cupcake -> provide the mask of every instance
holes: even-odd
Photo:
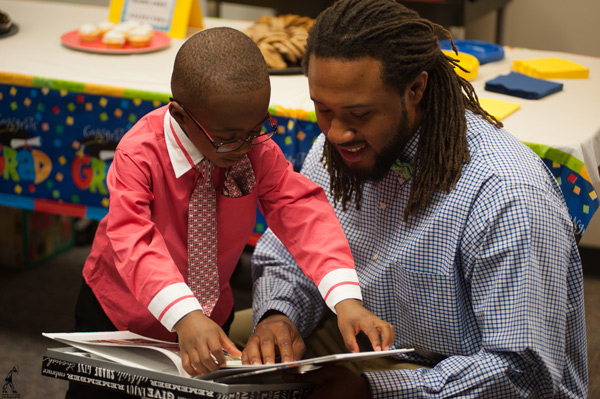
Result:
[[[5,33],[9,31],[12,25],[12,22],[8,15],[2,12],[0,12],[0,34]]]
[[[139,22],[135,20],[129,20],[119,23],[115,26],[114,26],[112,30],[114,30],[122,32],[126,34],[130,31],[140,26]]]
[[[100,31],[100,34],[103,35],[107,32],[115,27],[115,24],[112,22],[108,21],[104,21],[99,23],[98,22],[97,26]]]
[[[126,41],[126,37],[124,33],[114,29],[105,33],[102,38],[102,42],[109,48],[122,48]]]
[[[153,29],[146,27],[141,26],[132,30],[127,33],[127,40],[131,46],[138,47],[143,47],[147,46],[151,39],[153,35]]]
[[[154,28],[151,24],[147,23],[142,23],[141,22],[140,27],[149,31],[151,38],[154,34]]]
[[[89,42],[97,40],[100,36],[100,31],[96,25],[94,24],[86,23],[81,26],[78,31],[79,36],[81,40]]]

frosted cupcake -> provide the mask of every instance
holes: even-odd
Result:
[[[103,35],[107,32],[111,30],[115,27],[115,24],[112,22],[108,21],[105,21],[98,23],[97,26],[100,31],[100,34]]]
[[[154,28],[151,24],[147,23],[142,23],[141,22],[140,27],[149,31],[151,38],[154,34]]]
[[[130,31],[140,26],[139,22],[135,20],[128,20],[117,24],[112,30],[114,30],[122,32],[126,34]]]
[[[151,28],[141,26],[131,30],[127,34],[127,40],[131,46],[138,47],[144,47],[148,45],[153,35],[153,29]]]
[[[102,42],[109,48],[122,48],[126,41],[126,38],[124,33],[113,29],[105,33],[102,38]]]
[[[94,24],[87,23],[80,26],[80,27],[78,31],[79,36],[81,40],[89,42],[97,40],[100,36],[100,31],[96,25]]]

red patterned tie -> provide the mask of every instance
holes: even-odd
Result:
[[[193,292],[200,302],[205,315],[210,316],[219,296],[220,289],[217,262],[217,224],[216,193],[212,177],[215,165],[206,158],[195,167],[201,172],[189,202],[188,227],[188,284]]]
[[[220,287],[219,283],[217,259],[217,224],[216,193],[212,177],[215,165],[206,158],[194,167],[201,172],[189,202],[188,229],[188,284],[193,292],[200,302],[204,313],[209,317],[219,297]],[[234,198],[243,196],[251,193],[255,185],[255,178],[249,158],[245,156],[242,160],[228,169],[225,174],[223,195]]]

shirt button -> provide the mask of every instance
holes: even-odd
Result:
[[[387,208],[386,207],[386,204],[382,202],[380,204],[380,208],[383,209]]]
[[[378,259],[378,255],[379,254],[375,253],[372,258],[373,261],[376,261]]]

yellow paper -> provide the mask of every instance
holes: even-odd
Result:
[[[203,17],[201,8],[198,0],[175,0],[175,4],[169,25],[169,36],[176,38],[185,38],[187,33],[187,26],[203,30]],[[120,17],[124,14],[123,9],[126,5],[125,0],[110,0],[109,16],[109,20],[114,23],[122,22]]]
[[[537,78],[544,79],[563,79],[567,78],[576,79],[585,79],[589,77],[589,69],[577,63],[565,59],[555,58],[537,58],[539,59],[521,60],[515,60],[513,64],[513,71]]]
[[[521,104],[517,103],[494,99],[486,98],[479,98],[479,101],[483,109],[496,118],[496,119],[501,120],[520,108]]]
[[[478,68],[480,64],[477,58],[470,54],[459,52],[458,55],[453,52],[455,51],[446,50],[442,50],[445,54],[459,61],[458,64],[469,72],[467,73],[460,69],[461,68],[454,67],[455,72],[460,76],[467,80],[472,80],[477,76],[478,72]]]

